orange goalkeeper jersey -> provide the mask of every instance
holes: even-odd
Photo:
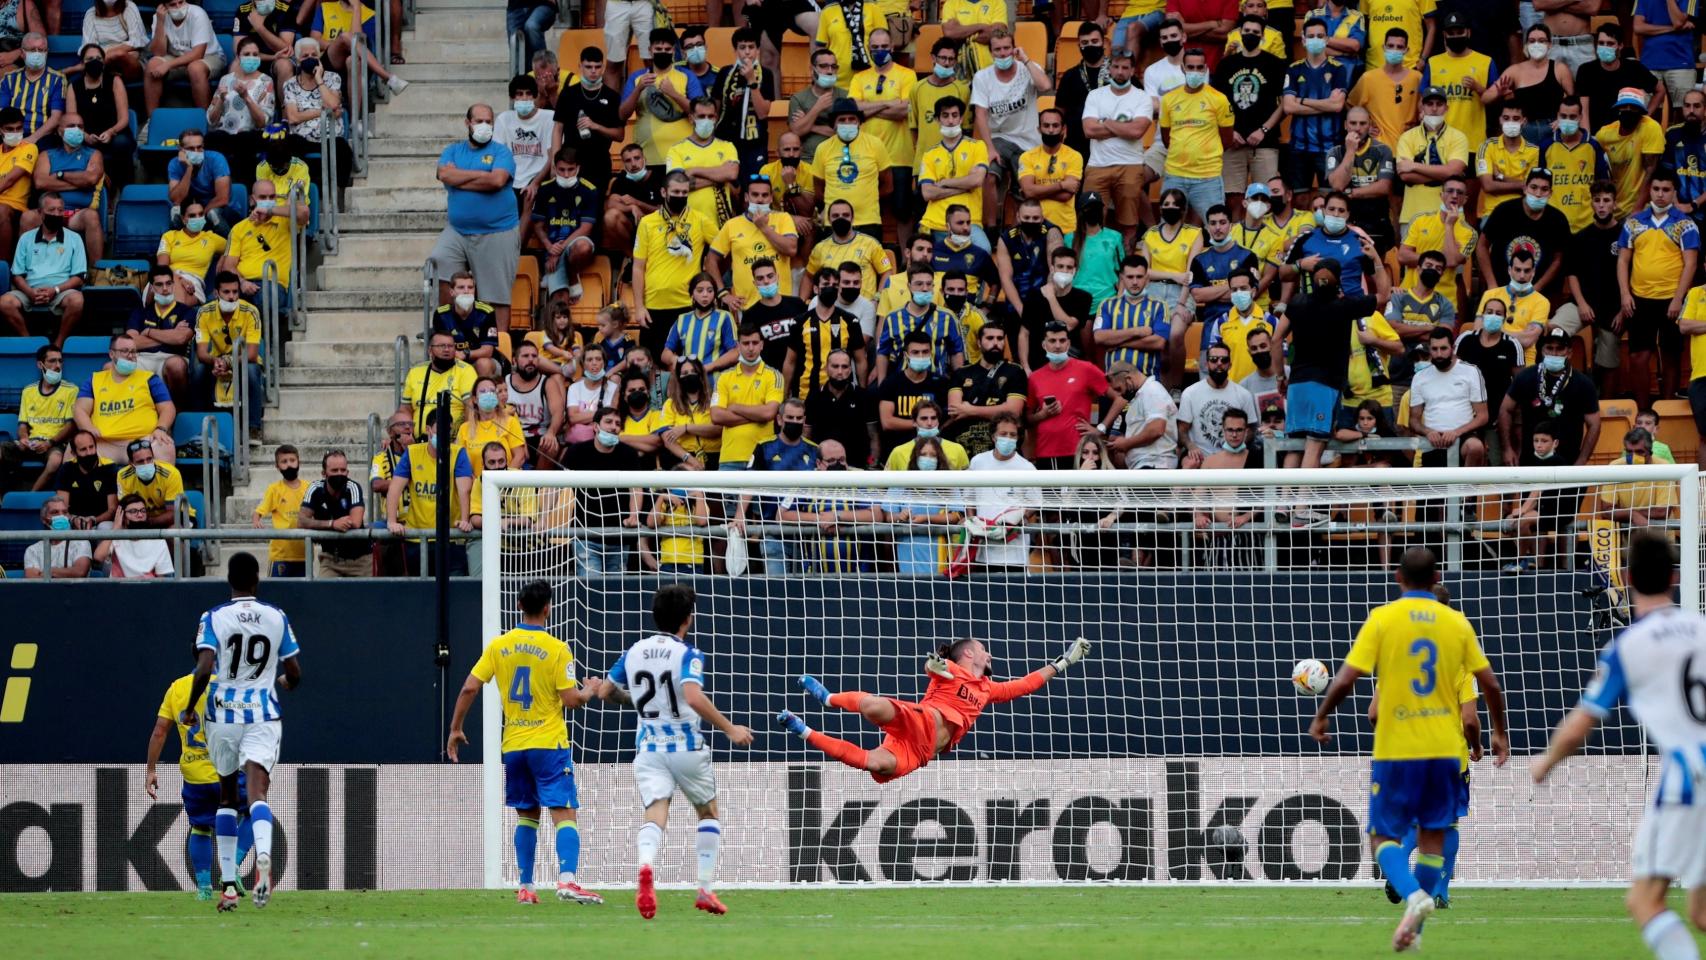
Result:
[[[1047,678],[1038,670],[1015,680],[996,682],[987,677],[974,677],[957,663],[948,663],[952,679],[929,674],[930,683],[920,706],[938,710],[949,728],[949,742],[942,752],[952,750],[989,704],[1007,702],[1035,691],[1045,683]]]

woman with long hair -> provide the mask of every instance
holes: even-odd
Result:
[[[948,495],[948,490],[933,487],[914,490],[897,490],[898,498],[883,506],[893,522],[900,524],[947,524],[953,522],[956,512],[942,503]],[[895,534],[894,553],[898,573],[902,576],[935,576],[943,571],[942,533],[922,530],[915,533]],[[946,454],[941,440],[935,437],[916,439],[905,469],[909,471],[932,472],[948,468]]]
[[[510,469],[519,469],[526,462],[527,446],[520,418],[514,415],[505,401],[505,386],[500,380],[482,376],[475,382],[467,407],[465,419],[458,432],[456,442],[466,449],[483,451],[488,443],[497,442],[505,449]],[[481,471],[476,469],[476,481]]]
[[[714,470],[718,467],[722,428],[712,422],[710,412],[711,389],[702,364],[693,359],[681,359],[669,383],[669,397],[663,407],[661,420],[663,449],[681,465],[690,470]]]
[[[1144,232],[1136,251],[1149,262],[1147,295],[1163,302],[1170,314],[1191,282],[1190,263],[1203,249],[1204,231],[1185,222],[1189,209],[1188,199],[1182,190],[1175,188],[1162,192],[1158,207],[1161,222]]]
[[[604,351],[592,343],[581,351],[581,377],[569,385],[566,395],[566,411],[569,424],[566,445],[592,439],[597,431],[594,421],[597,410],[607,406],[616,407],[620,384],[606,375]]]

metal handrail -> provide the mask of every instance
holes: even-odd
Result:
[[[436,539],[436,531],[429,528],[408,528],[401,534],[393,534],[388,528],[365,526],[347,531],[313,530],[298,528],[266,529],[258,532],[252,528],[195,528],[181,526],[173,528],[86,530],[0,530],[0,542],[24,542],[68,540],[96,541],[161,539],[253,542],[262,539],[299,540],[357,540],[380,541]],[[478,530],[467,532],[450,529],[448,540],[478,540],[482,535]],[[187,498],[180,498],[180,503],[187,505]]]
[[[288,226],[288,242],[292,253],[290,270],[285,282],[287,287],[291,326],[292,330],[302,329],[296,321],[305,285],[304,278],[308,263],[307,223],[297,221],[298,205],[309,205],[310,199],[303,184],[292,182],[285,201],[289,215]],[[276,403],[276,393],[269,390],[269,398]],[[275,275],[274,284],[278,282]]]
[[[337,143],[332,120],[322,112],[321,123],[321,201],[319,242],[322,252],[327,255],[335,255],[338,247],[338,237],[339,176]]]
[[[347,92],[352,100],[349,111],[352,122],[350,130],[353,156],[353,166],[356,173],[366,175],[369,155],[368,138],[372,112],[371,108],[370,73],[365,54],[365,41],[362,31],[358,29],[351,32],[353,57],[352,82]]]
[[[512,76],[527,72],[529,68],[526,58],[525,38],[521,30],[508,34],[508,40],[510,63],[510,72]]]
[[[377,46],[376,54],[380,64],[390,64],[390,50],[389,23],[390,16],[388,0],[374,0]],[[379,95],[382,101],[388,102],[390,98],[389,87],[382,84]]]
[[[249,439],[247,409],[250,401],[246,374],[247,370],[247,344],[239,337],[233,345],[233,420],[235,437],[233,455],[233,479],[235,484],[242,484],[248,481],[250,474],[248,443]]]
[[[212,520],[223,523],[224,519],[223,500],[221,492],[218,446],[220,436],[216,417],[210,414],[203,417],[200,428],[200,440],[203,452],[202,463],[202,488],[208,501],[208,509],[213,515]]]
[[[423,362],[430,360],[430,346],[433,327],[433,318],[437,300],[437,272],[435,259],[429,256],[423,264],[422,285],[423,300],[422,315],[423,326],[421,335],[423,350]]]
[[[188,561],[189,538],[179,538],[172,541],[173,562],[175,570],[179,576],[186,576],[189,568]],[[187,530],[194,528],[187,496],[180,494],[173,503],[174,516],[173,521],[174,527]]]
[[[265,401],[268,406],[277,407],[279,403],[279,366],[282,361],[279,314],[280,310],[278,273],[276,263],[270,259],[263,263],[261,283],[262,318],[263,322],[262,341],[262,363]],[[293,188],[290,196],[296,196]]]
[[[369,413],[366,422],[366,447],[364,463],[364,468],[368,471],[367,476],[371,481],[371,465],[376,457],[384,430],[382,418],[376,413]],[[366,492],[370,503],[374,502],[373,492],[370,481],[366,486]]]
[[[395,337],[393,344],[394,400],[393,410],[401,406],[404,380],[410,367],[408,336],[400,334]]]

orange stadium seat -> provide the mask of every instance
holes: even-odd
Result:
[[[790,97],[793,93],[805,88],[811,83],[811,42],[802,36],[790,32],[785,35],[783,46],[780,52],[780,68],[782,88]]]
[[[541,278],[540,265],[536,256],[524,255],[520,259],[512,296],[510,326],[512,330],[532,330],[535,326],[534,317],[538,301]]]
[[[1081,21],[1070,21],[1063,24],[1061,33],[1054,46],[1054,75],[1057,79],[1064,73],[1080,64],[1081,58],[1077,43],[1078,31]]]
[[[1654,400],[1653,409],[1659,418],[1658,435],[1656,439],[1668,445],[1677,463],[1684,464],[1695,460],[1699,445],[1699,435],[1695,425],[1689,401],[1680,399]]]
[[[602,50],[605,42],[602,28],[578,28],[566,30],[560,37],[557,48],[557,55],[560,67],[564,67],[574,71],[579,65],[581,53],[586,47],[592,46]],[[606,82],[615,82],[613,78]]]

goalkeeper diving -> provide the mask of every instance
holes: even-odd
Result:
[[[833,694],[813,676],[800,676],[798,685],[822,704],[857,713],[884,731],[886,738],[878,748],[869,750],[811,729],[800,717],[785,709],[777,717],[778,723],[830,757],[854,768],[868,772],[877,783],[887,783],[920,769],[937,756],[949,752],[961,740],[989,704],[1007,702],[1037,691],[1048,681],[1088,655],[1091,641],[1079,636],[1058,658],[1021,678],[998,683],[987,676],[993,658],[981,641],[969,638],[942,645],[924,662],[930,683],[921,702],[915,703],[853,690]]]

